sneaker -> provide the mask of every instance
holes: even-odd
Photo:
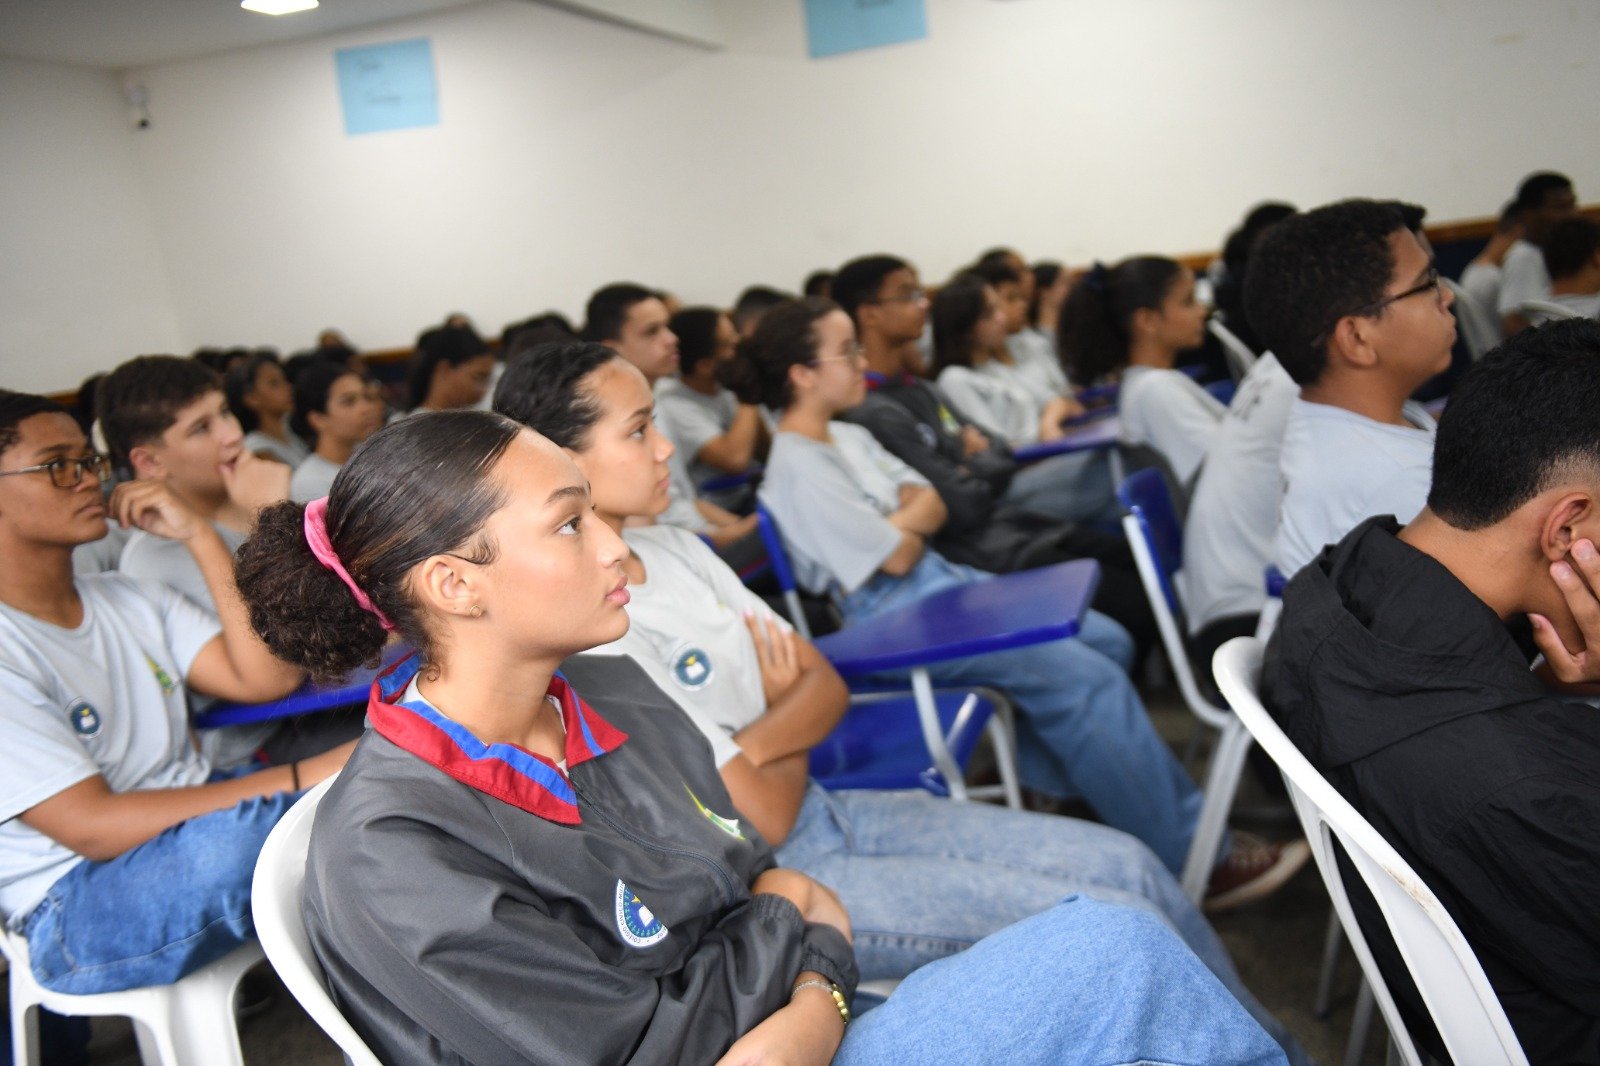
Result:
[[[1305,865],[1311,854],[1309,845],[1303,838],[1286,843],[1271,843],[1251,834],[1235,830],[1232,834],[1234,843],[1231,852],[1213,872],[1202,907],[1207,913],[1217,913],[1262,899],[1279,889]]]

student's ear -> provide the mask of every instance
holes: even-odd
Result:
[[[810,366],[801,363],[791,364],[788,370],[788,381],[792,393],[797,396],[808,390],[814,382],[813,371]]]
[[[1327,349],[1328,361],[1330,365],[1336,362],[1349,366],[1366,369],[1375,366],[1378,361],[1378,354],[1374,346],[1373,321],[1368,318],[1347,315],[1339,319],[1330,334]]]
[[[325,412],[309,411],[307,414],[307,423],[315,432],[319,437],[325,432],[328,421],[328,416]]]
[[[1134,311],[1130,321],[1132,335],[1136,337],[1147,335],[1156,331],[1160,323],[1160,313],[1157,309],[1145,308],[1139,308]]]
[[[412,589],[420,601],[439,613],[470,617],[473,606],[481,603],[482,595],[477,567],[463,559],[447,555],[434,555],[418,564],[412,575]]]
[[[129,450],[129,465],[137,479],[165,480],[169,473],[158,449],[145,445],[138,445]]]
[[[1546,510],[1541,523],[1539,549],[1542,556],[1549,562],[1565,559],[1577,540],[1588,539],[1600,546],[1600,511],[1593,496],[1583,491],[1571,491],[1561,495]]]

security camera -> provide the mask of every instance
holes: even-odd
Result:
[[[151,128],[152,122],[148,108],[149,92],[143,85],[130,84],[124,86],[123,95],[128,106],[133,128],[137,130],[146,130]]]

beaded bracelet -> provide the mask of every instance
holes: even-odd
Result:
[[[829,992],[844,1023],[847,1027],[851,1020],[851,1013],[848,1005],[840,989],[835,983],[819,979],[813,978],[797,983],[791,990],[791,999],[801,990],[811,986]]]

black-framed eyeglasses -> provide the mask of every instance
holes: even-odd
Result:
[[[108,483],[112,474],[112,465],[108,456],[97,453],[79,457],[60,457],[45,463],[9,471],[0,471],[0,477],[46,471],[50,474],[52,484],[56,487],[66,489],[74,488],[80,484],[86,472],[90,473],[102,484]]]
[[[1444,288],[1437,266],[1430,266],[1423,281],[1413,287],[1395,295],[1386,297],[1342,314],[1314,340],[1313,347],[1320,348],[1330,339],[1339,319],[1347,317],[1368,317],[1379,313],[1390,305],[1417,295],[1431,292],[1437,300],[1443,298]]]

